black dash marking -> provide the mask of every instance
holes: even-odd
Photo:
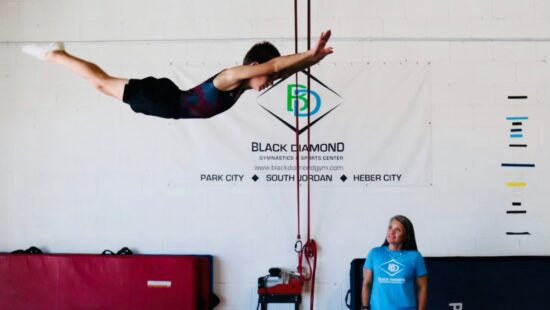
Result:
[[[512,125],[515,126],[521,126],[522,124],[522,122],[513,122]]]
[[[506,232],[506,235],[532,235],[528,232]]]
[[[527,147],[527,144],[509,144],[510,147]]]
[[[516,129],[511,129],[511,132],[522,132],[522,129],[518,129],[520,128]]]
[[[508,96],[508,99],[526,99],[529,97],[527,96]]]
[[[525,214],[528,212],[525,210],[509,210],[505,212],[508,214]]]
[[[520,202],[512,202],[512,206],[520,206],[523,204]]]
[[[530,164],[514,163],[502,163],[501,166],[504,167],[535,167],[535,164]]]

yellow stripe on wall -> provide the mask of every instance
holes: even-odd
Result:
[[[507,181],[506,186],[511,187],[526,187],[527,185],[527,183],[525,182],[508,182]]]

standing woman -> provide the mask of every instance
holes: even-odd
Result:
[[[382,246],[374,248],[368,254],[363,270],[362,303],[361,309],[378,310],[411,309],[425,310],[427,301],[427,273],[423,257],[417,249],[413,225],[407,217],[400,215],[395,215],[390,221],[387,231],[386,238]]]

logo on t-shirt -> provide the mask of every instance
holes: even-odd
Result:
[[[394,259],[391,259],[391,260],[380,265],[379,268],[384,272],[390,276],[394,276],[399,273],[405,269],[405,266]]]

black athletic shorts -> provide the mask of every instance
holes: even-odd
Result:
[[[184,92],[168,78],[162,78],[158,79],[153,77],[148,77],[143,79],[131,79],[125,86],[123,96],[123,101],[129,104],[133,111],[144,114],[166,118],[180,118],[181,114],[180,101]]]

